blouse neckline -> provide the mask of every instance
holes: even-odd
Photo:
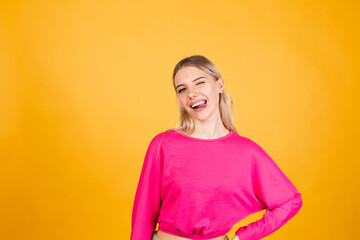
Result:
[[[225,139],[229,137],[233,134],[233,131],[229,130],[229,133],[226,135],[219,138],[211,139],[206,139],[196,138],[185,134],[176,129],[173,130],[176,132],[180,135],[186,138],[197,141],[206,142],[210,142],[217,141]]]

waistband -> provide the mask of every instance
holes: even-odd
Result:
[[[152,239],[150,240],[162,240],[164,239],[160,239],[156,234],[156,230],[154,233],[153,231]],[[229,240],[228,236],[226,235],[225,234],[225,239],[223,240]]]

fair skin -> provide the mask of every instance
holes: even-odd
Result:
[[[176,75],[174,81],[176,87],[176,92],[179,103],[191,116],[195,124],[195,132],[190,136],[203,139],[212,139],[222,137],[229,133],[229,132],[224,126],[221,119],[219,109],[219,93],[223,92],[224,84],[222,77],[215,81],[213,76],[193,66],[187,66],[179,70]],[[207,107],[204,111],[196,112],[190,107],[190,103],[202,99],[207,99]],[[193,82],[196,78],[197,80]]]
[[[224,90],[224,82],[222,78],[215,80],[213,76],[203,71],[196,67],[188,66],[180,69],[177,73],[174,80],[178,100],[181,105],[191,116],[195,124],[195,132],[189,136],[202,139],[213,139],[222,137],[228,134],[229,132],[222,123],[219,110],[219,94]],[[157,230],[156,235],[162,240],[190,240],[192,239],[180,237],[158,230]],[[195,111],[191,108],[190,103],[196,101],[201,100],[206,98],[207,106],[203,111]],[[225,240],[225,235],[213,238],[207,240]],[[236,235],[232,240],[240,240]]]

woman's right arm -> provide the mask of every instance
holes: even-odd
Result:
[[[148,147],[143,164],[137,188],[135,196],[132,214],[131,233],[130,240],[151,240],[152,234],[155,230],[161,203],[160,194],[161,187],[162,165],[159,156],[159,151],[161,135],[157,134],[151,141]]]

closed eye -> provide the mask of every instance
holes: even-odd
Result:
[[[178,93],[180,93],[187,88],[183,88],[179,90]],[[206,82],[200,82],[195,85],[198,85]]]

